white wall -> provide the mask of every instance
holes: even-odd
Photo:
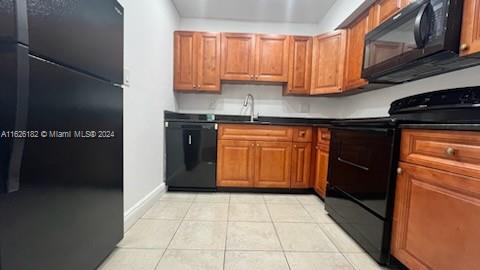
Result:
[[[322,33],[330,31],[334,29],[342,23],[348,16],[364,2],[364,0],[337,0],[322,19],[319,22],[317,29],[318,33]]]
[[[180,21],[176,10],[170,0],[145,0],[141,1],[129,0],[120,0],[125,10],[125,66],[130,72],[130,87],[125,87],[124,93],[124,210],[128,211],[163,183],[164,176],[163,143],[164,138],[163,129],[163,109],[176,110],[176,105],[173,90],[173,33]]]

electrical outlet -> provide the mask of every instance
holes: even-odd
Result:
[[[130,70],[127,68],[125,68],[124,71],[124,85],[128,87],[130,86]]]

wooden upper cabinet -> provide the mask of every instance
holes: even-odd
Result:
[[[184,91],[212,91],[217,92],[221,90],[220,77],[220,33],[184,32],[180,31],[175,33],[174,62],[174,89]]]
[[[313,44],[312,78],[311,87],[311,95],[337,93],[342,91],[344,83],[344,71],[346,47],[346,34],[345,30],[339,30],[330,33],[314,37]]]
[[[221,38],[221,79],[226,80],[253,80],[255,72],[254,68],[255,66],[255,34],[223,33],[222,33]]]
[[[288,78],[289,44],[289,40],[288,36],[282,35],[256,35],[255,71],[255,81],[282,82],[287,82]]]
[[[257,142],[255,165],[255,174],[254,187],[265,188],[290,188],[292,144],[291,142]]]
[[[401,162],[399,166],[402,170],[397,178],[391,249],[392,254],[410,269],[463,270],[478,269],[479,260],[478,256],[479,252],[480,234],[479,228],[480,220],[480,179],[454,174],[449,172]]]
[[[461,37],[460,52],[461,56],[473,56],[471,55],[479,56],[480,48],[480,0],[464,0],[463,20],[462,27]]]
[[[219,33],[196,33],[197,50],[198,54],[197,75],[197,90],[206,91],[218,91],[221,89],[220,74],[220,57],[221,47],[220,49],[221,42]]]
[[[292,158],[291,186],[291,188],[307,188],[311,187],[310,185],[311,163],[312,154],[311,149],[312,148],[311,143],[293,143]]]
[[[196,84],[196,62],[197,52],[195,48],[194,32],[175,32],[174,37],[174,88],[177,90],[195,90],[194,88]]]
[[[362,79],[361,75],[362,75],[363,64],[364,54],[365,36],[369,30],[369,16],[367,12],[357,19],[347,30],[347,43],[346,56],[344,77],[345,79],[345,90],[351,90],[355,89],[360,88],[368,84],[367,80]]]
[[[400,10],[407,5],[408,5],[410,0],[380,0],[374,3],[370,9],[370,14],[369,12],[370,20],[370,30],[378,26],[385,21],[390,18]]]
[[[299,95],[307,95],[310,93],[311,73],[312,49],[312,37],[296,36],[291,36],[290,39],[289,57],[288,80],[288,84],[286,85],[284,93],[286,94]]]
[[[218,140],[217,169],[217,186],[224,187],[253,187],[254,183],[255,163],[255,142],[247,141]]]

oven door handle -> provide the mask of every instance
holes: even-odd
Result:
[[[369,168],[361,165],[359,165],[353,162],[346,160],[345,160],[340,157],[337,158],[338,161],[352,166],[366,171],[369,171]]]
[[[428,39],[431,29],[430,27],[431,25],[433,11],[434,10],[429,0],[428,2],[422,5],[418,11],[415,19],[414,26],[414,36],[416,44],[418,49],[424,48]]]

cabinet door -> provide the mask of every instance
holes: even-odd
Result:
[[[328,172],[329,152],[329,147],[326,145],[318,145],[316,148],[315,174],[314,190],[322,197],[325,198],[326,193],[327,179]]]
[[[197,89],[204,91],[219,92],[221,88],[220,77],[220,46],[221,42],[219,33],[196,33],[196,49],[198,53],[198,64],[197,68],[198,70]]]
[[[370,29],[373,29],[391,17],[402,8],[406,5],[406,0],[380,0],[371,7],[370,12]]]
[[[257,142],[256,148],[255,171],[255,187],[270,188],[289,188],[290,186],[291,168],[292,142]]]
[[[460,51],[461,56],[467,56],[475,54],[478,56],[478,54],[480,51],[480,0],[464,0],[464,5],[463,18],[461,38]]]
[[[256,35],[256,42],[255,65],[255,81],[282,82],[287,82],[288,78],[288,65],[289,41],[288,36],[280,35]]]
[[[365,86],[368,82],[361,78],[362,71],[363,67],[364,47],[365,42],[364,41],[365,36],[369,29],[369,17],[367,13],[362,16],[358,20],[347,29],[347,45],[345,67],[345,82],[345,90],[351,90]]]
[[[218,141],[217,170],[217,186],[222,187],[254,187],[254,179],[255,147],[255,143],[250,141],[242,141],[220,140]]]
[[[221,54],[221,79],[226,80],[254,80],[255,47],[255,35],[251,34],[221,33],[221,45],[222,49]]]
[[[308,95],[310,92],[311,75],[312,47],[312,37],[292,36],[290,39],[289,66],[289,70],[288,83],[286,89],[285,94],[302,95]]]
[[[400,163],[401,171],[397,178],[396,194],[395,198],[392,239],[392,254],[410,269],[463,270],[478,269],[479,262],[480,224],[480,180],[478,179],[405,163]]]
[[[341,92],[343,88],[345,56],[346,50],[346,33],[344,29],[326,34],[318,36],[314,38],[313,53],[311,95],[334,93]]]
[[[311,153],[311,143],[293,143],[292,165],[291,184],[291,188],[307,188],[311,187],[310,184]]]
[[[175,32],[174,37],[174,90],[180,90],[191,91],[195,90],[196,84],[196,63],[197,53],[195,47],[194,32]]]

